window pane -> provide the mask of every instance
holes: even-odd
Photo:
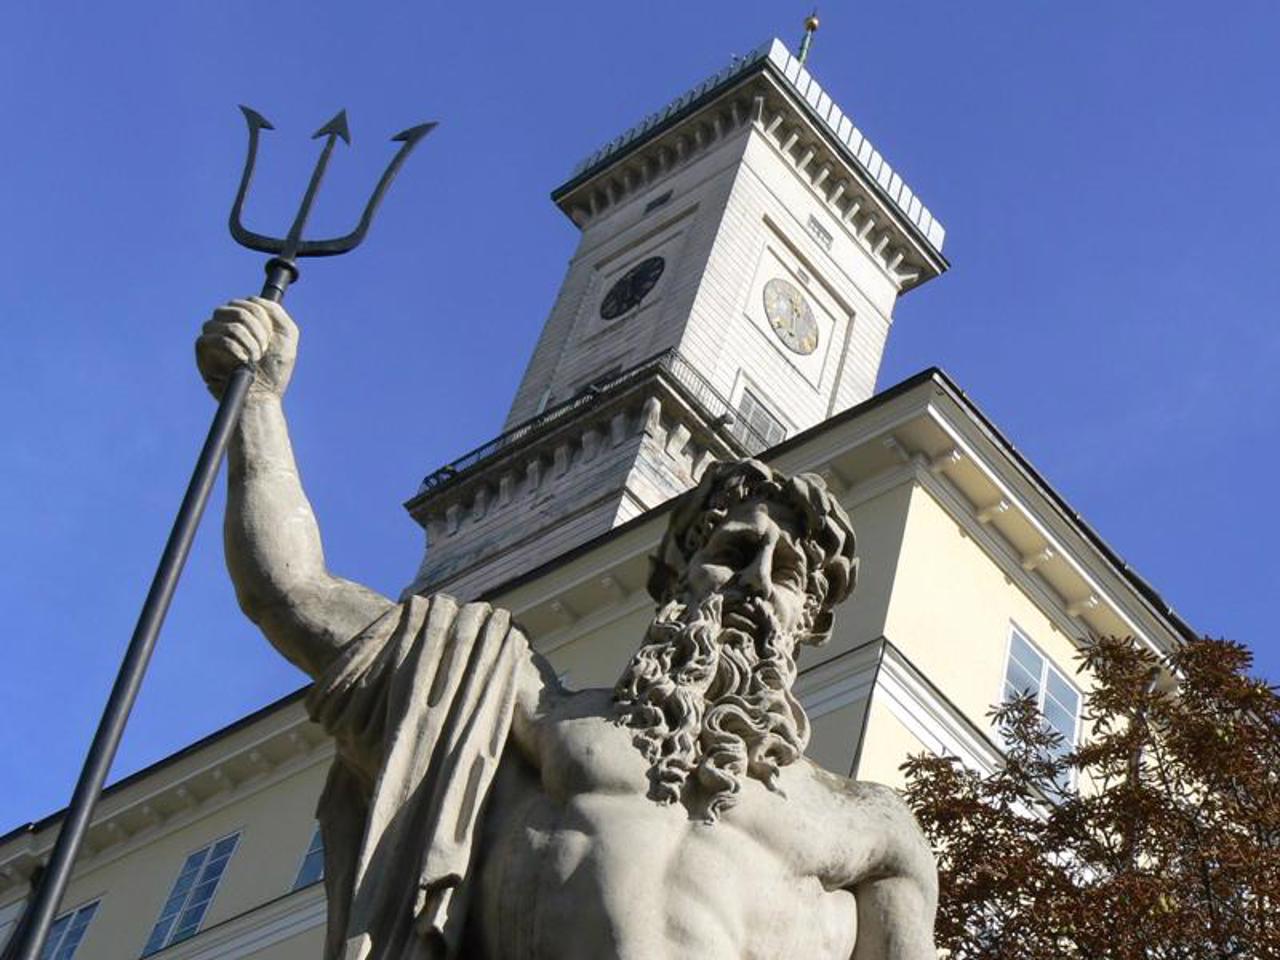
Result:
[[[198,876],[200,868],[208,851],[207,848],[199,852],[200,859],[193,862],[190,857],[177,879],[170,895],[170,901],[176,900],[179,906]]]
[[[324,866],[323,853],[309,853],[304,859],[295,882],[295,889],[312,884],[323,878]]]
[[[1046,698],[1043,708],[1043,714],[1049,726],[1062,735],[1069,746],[1074,744],[1076,723],[1074,714],[1070,713],[1059,704],[1051,698]]]
[[[196,932],[238,841],[238,834],[222,839],[192,854],[187,858],[143,951],[143,956],[153,953],[170,944],[191,936]]]
[[[83,924],[73,924],[67,934],[55,955],[55,960],[71,960],[87,929],[87,921]]]
[[[211,880],[216,881],[222,874],[228,861],[228,858],[221,858],[209,862],[201,873],[197,887],[206,883]]]
[[[41,956],[42,960],[71,960],[98,906],[99,902],[95,901],[57,918],[52,926]]]
[[[785,427],[769,410],[767,406],[750,390],[744,390],[738,404],[738,420],[743,426],[737,428],[736,433],[745,443],[763,442],[766,446],[771,446],[785,439],[786,433]]]
[[[176,926],[167,941],[167,945],[172,945],[188,939],[198,931],[199,924],[203,911],[194,912],[188,911],[183,914],[182,921]]]
[[[50,960],[60,945],[70,923],[71,915],[67,914],[57,918],[51,928],[44,948],[41,955],[42,960]]]
[[[1073,715],[1078,712],[1079,702],[1078,694],[1065,678],[1056,670],[1051,668],[1048,672],[1046,685],[1047,689],[1047,695],[1056,700],[1062,707]]]
[[[173,917],[160,919],[153,929],[143,950],[143,957],[155,952],[164,946],[173,921]]]
[[[195,905],[202,905],[208,902],[212,897],[217,884],[217,878],[213,878],[195,888],[188,899],[187,906],[188,909]]]
[[[161,909],[160,919],[171,918],[179,912],[185,902],[187,892],[190,886],[190,881],[188,881],[181,890],[175,890],[170,896]]]
[[[208,905],[209,900],[204,900],[187,908],[183,913],[179,921],[169,939],[169,943],[174,943],[190,937],[196,933],[202,920]]]
[[[324,868],[324,852],[323,841],[318,826],[313,833],[308,849],[300,866],[293,888],[298,889],[316,882],[323,878]]]
[[[1043,658],[1019,632],[1015,630],[1011,635],[1010,654],[1012,660],[1020,664],[1025,670],[1036,678],[1038,690],[1040,676],[1043,670],[1044,664]]]
[[[1010,688],[1017,694],[1029,693],[1038,697],[1039,691],[1039,676],[1030,674],[1022,665],[1015,660],[1011,659],[1008,664],[1006,676],[1006,690]]]
[[[209,853],[209,847],[204,847],[188,856],[183,865],[180,871],[180,877],[194,874],[200,867]]]
[[[71,925],[72,927],[72,932],[78,930],[82,932],[88,925],[95,914],[98,907],[98,901],[92,903],[80,908],[76,913]]]

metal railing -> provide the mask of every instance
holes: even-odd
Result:
[[[730,439],[748,456],[753,456],[772,446],[763,434],[759,433],[746,417],[714,388],[708,380],[677,352],[672,349],[669,363],[664,369],[689,401],[714,423],[724,426]]]
[[[585,387],[569,399],[548,409],[425,476],[419,488],[417,496],[441,488],[475,467],[531,436],[544,432],[574,413],[602,402],[639,382],[657,375],[664,376],[679,393],[712,424],[727,427],[726,434],[745,455],[756,455],[770,445],[707,380],[672,347],[623,372]]]

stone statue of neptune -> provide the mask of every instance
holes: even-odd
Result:
[[[325,960],[934,960],[935,866],[912,815],[889,788],[833,776],[804,758],[808,720],[792,692],[797,645],[825,640],[835,607],[853,589],[857,568],[850,520],[815,475],[783,476],[757,461],[715,464],[675,507],[649,584],[658,609],[642,643],[613,690],[566,691],[505,610],[440,594],[397,602],[327,571],[316,521],[300,483],[281,403],[296,357],[297,327],[278,304],[251,298],[216,309],[196,344],[199,369],[215,396],[236,364],[255,363],[257,375],[231,446],[225,533],[227,561],[241,607],[280,652],[314,679],[308,709],[336,740],[337,755],[317,810],[325,846],[329,910]]]

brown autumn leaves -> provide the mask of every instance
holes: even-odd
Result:
[[[1164,660],[1128,640],[1104,639],[1086,645],[1080,666],[1097,680],[1085,706],[1085,745],[1065,755],[1028,697],[992,710],[1006,748],[1007,764],[988,776],[974,774],[949,757],[917,756],[906,762],[907,796],[938,854],[941,891],[936,941],[951,960],[1267,960],[1280,957],[1280,694],[1250,675],[1251,655],[1240,645],[1210,638],[1189,643]]]

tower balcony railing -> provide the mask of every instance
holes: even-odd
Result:
[[[711,426],[716,427],[722,439],[744,456],[754,456],[771,445],[713,385],[672,347],[625,371],[593,383],[566,400],[527,420],[425,476],[417,492],[417,496],[448,486],[479,465],[503,453],[517,444],[549,431],[575,414],[601,404],[646,380],[660,377],[669,383]]]

